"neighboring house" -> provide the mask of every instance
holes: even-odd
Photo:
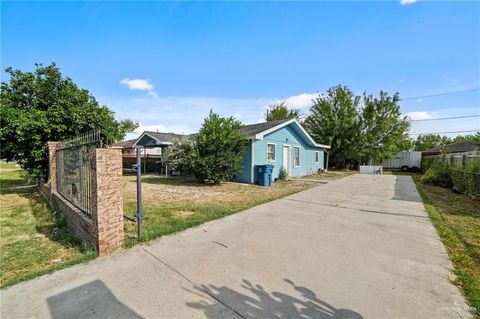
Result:
[[[278,178],[279,172],[281,167],[285,168],[290,176],[295,177],[302,176],[315,173],[322,169],[328,169],[328,152],[329,146],[316,143],[296,119],[286,120],[274,121],[249,125],[244,126],[241,130],[245,133],[249,141],[247,151],[243,159],[242,170],[236,177],[235,181],[247,183],[255,183],[257,179],[255,166],[259,165],[270,164],[274,165],[273,174],[274,179]]]
[[[167,147],[172,145],[174,140],[186,136],[180,134],[145,131],[136,139],[117,142],[111,145],[114,148],[121,148],[123,156],[135,156],[135,150],[136,146],[143,146],[147,155],[154,155],[161,156],[165,151]]]
[[[466,141],[454,143],[424,151],[422,152],[422,156],[428,156],[446,154],[454,154],[471,152],[480,151],[480,142]]]

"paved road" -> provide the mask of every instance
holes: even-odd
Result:
[[[257,318],[468,318],[467,306],[458,289],[449,282],[451,266],[443,246],[424,210],[411,178],[407,176],[385,176],[355,175],[200,226],[175,235],[166,237],[150,245],[136,247],[112,257],[100,258],[85,265],[78,265],[10,288],[1,292],[1,318]]]

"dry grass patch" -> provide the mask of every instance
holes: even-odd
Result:
[[[339,179],[356,174],[358,174],[358,171],[350,170],[337,170],[339,171],[331,170],[333,171],[328,171],[324,173],[321,173],[313,174],[302,177],[302,179],[306,179],[324,181],[331,181]]]
[[[169,179],[153,177],[143,177],[142,190],[144,220],[143,241],[147,241],[160,236],[183,230],[190,227],[198,225],[207,221],[223,217],[251,207],[307,189],[316,185],[311,183],[294,181],[277,182],[271,187],[265,187],[235,183],[226,183],[215,185],[206,185],[198,183],[193,180],[177,179]],[[136,211],[136,185],[134,176],[124,176],[125,192],[124,203],[125,211],[130,215],[134,215]],[[134,223],[126,222],[127,239],[125,243],[127,247],[134,245],[138,241],[132,238],[136,231]]]

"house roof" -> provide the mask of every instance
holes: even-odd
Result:
[[[177,134],[172,132],[166,133],[150,131],[144,131],[147,133],[151,136],[159,140],[164,142],[168,142],[172,143],[177,139],[183,138],[184,137],[188,135],[181,134]]]
[[[459,142],[450,144],[440,147],[435,148],[422,152],[423,155],[434,155],[439,154],[443,152],[454,153],[458,153],[469,152],[473,151],[480,150],[480,142],[466,141],[462,142]]]
[[[267,122],[265,122],[253,124],[243,126],[240,130],[248,136],[252,136],[270,129],[283,123],[289,121],[288,119],[286,120],[279,120]]]
[[[290,119],[288,120],[281,120],[259,123],[243,126],[240,130],[250,139],[263,139],[263,136],[279,129],[287,125],[294,123],[298,128],[297,132],[300,131],[304,134],[312,146],[329,149],[331,146],[316,143],[313,139],[303,127],[296,119]],[[186,137],[194,136],[195,134],[186,135],[182,134],[157,132],[151,131],[144,131],[137,139],[118,142],[113,144],[113,148],[128,148],[135,147],[140,140],[145,136],[147,136],[155,141],[158,146],[163,145],[171,145],[176,139],[180,139]]]
[[[121,149],[128,148],[132,148],[136,140],[137,139],[130,139],[132,140],[127,140],[116,142],[112,144],[112,148],[123,148]]]
[[[294,124],[305,136],[312,146],[328,149],[331,147],[327,145],[318,144],[296,119],[290,119],[288,120],[282,120],[266,122],[249,125],[244,126],[241,130],[246,134],[248,139],[262,139],[265,135],[282,128],[283,127],[292,124]]]

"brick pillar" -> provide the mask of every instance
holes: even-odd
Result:
[[[60,142],[56,142],[51,141],[47,142],[48,148],[49,170],[49,179],[48,183],[50,186],[50,196],[51,198],[51,194],[57,191],[56,167],[56,151],[57,147]]]
[[[98,252],[100,256],[108,254],[122,247],[124,236],[123,213],[123,193],[122,170],[122,153],[120,149],[95,149],[92,160],[93,168],[92,172],[93,176],[93,187],[92,191],[93,203],[93,210],[92,217],[96,234]]]

